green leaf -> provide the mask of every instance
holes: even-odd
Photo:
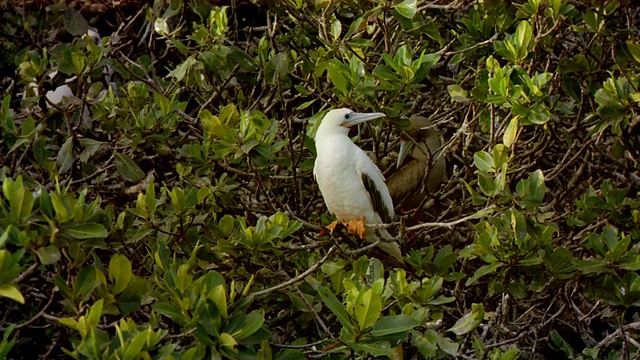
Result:
[[[528,125],[532,124],[536,125],[540,125],[544,124],[550,120],[552,116],[550,112],[546,106],[542,103],[538,103],[530,107],[529,110],[523,120],[523,125]]]
[[[138,333],[129,343],[123,358],[123,360],[131,360],[139,358],[143,358],[141,352],[143,348],[149,339],[150,334],[148,333],[152,330],[145,330],[145,331]]]
[[[358,324],[361,330],[365,329],[373,325],[377,321],[380,316],[382,308],[382,301],[380,297],[372,288],[363,293],[359,298],[355,308],[355,313]]]
[[[503,143],[505,146],[510,148],[514,141],[515,141],[517,133],[518,133],[519,126],[519,117],[517,116],[513,116],[508,125],[503,136]]]
[[[100,318],[102,315],[103,303],[104,303],[103,299],[99,299],[101,300],[96,301],[91,307],[87,316],[87,320],[89,325],[90,325],[91,329],[93,329],[97,328]]]
[[[500,190],[496,182],[497,180],[486,172],[483,171],[479,171],[478,176],[478,184],[482,192],[486,195],[491,197],[496,195]]]
[[[33,151],[34,157],[40,166],[45,167],[47,163],[47,159],[50,155],[49,151],[47,151],[47,142],[45,138],[41,137],[37,137],[33,143]]]
[[[124,291],[133,277],[132,270],[132,265],[130,261],[124,255],[120,254],[115,254],[111,259],[109,263],[109,276],[112,281],[114,281],[114,284],[111,289],[114,294],[118,294]]]
[[[549,336],[556,347],[565,353],[565,355],[569,357],[570,358],[574,358],[574,351],[570,344],[565,340],[562,337],[556,330],[552,330],[549,334]]]
[[[341,92],[346,95],[348,94],[349,82],[348,73],[343,64],[337,60],[334,59],[329,65],[328,72],[331,83]]]
[[[79,330],[79,325],[77,321],[75,319],[71,318],[63,318],[59,320],[59,323],[75,330]]]
[[[437,338],[436,338],[438,346],[443,352],[452,357],[456,357],[457,359],[457,353],[460,345],[447,337],[437,335]]]
[[[35,200],[32,193],[23,185],[22,178],[18,177],[15,182],[8,178],[3,182],[3,192],[9,203],[9,208],[12,218],[19,223],[25,222],[30,215],[32,211]]]
[[[3,249],[5,246],[5,244],[8,239],[10,233],[12,229],[13,225],[8,225],[3,231],[3,232],[0,236],[0,249]],[[0,263],[0,267],[2,267],[2,263]]]
[[[492,154],[493,166],[497,169],[502,169],[509,159],[509,148],[501,144],[496,144],[492,150]]]
[[[523,214],[517,210],[513,209],[511,212],[511,224],[517,246],[524,250],[527,251],[530,249],[525,249],[523,248],[527,235],[527,227],[526,220]]]
[[[319,100],[317,99],[313,99],[308,101],[307,101],[296,107],[296,110],[301,110],[305,109],[317,101],[315,100]]]
[[[529,177],[530,188],[529,189],[529,193],[536,201],[542,202],[547,191],[545,184],[544,174],[541,169],[537,169],[537,170],[531,173]]]
[[[220,284],[212,289],[208,296],[208,298],[212,300],[216,307],[218,311],[224,319],[228,319],[227,299],[224,285]]]
[[[115,164],[116,168],[121,175],[127,180],[133,182],[137,182],[143,178],[144,178],[145,174],[140,168],[129,156],[119,153],[115,153]]]
[[[145,201],[146,199],[146,208],[147,212],[150,216],[155,212],[157,205],[157,201],[155,197],[155,190],[154,181],[155,180],[151,179],[147,187],[146,192],[146,196]]]
[[[58,67],[59,71],[67,75],[80,75],[84,71],[85,63],[85,57],[84,53],[81,49],[69,47],[63,50],[62,54]]]
[[[66,229],[62,231],[62,233],[76,239],[104,238],[106,238],[108,234],[107,230],[103,225],[96,223],[83,223]]]
[[[234,219],[232,215],[226,214],[219,220],[218,225],[219,230],[223,233],[223,236],[227,236],[233,231],[234,225]]]
[[[167,303],[162,302],[160,303],[152,304],[152,308],[157,312],[167,317],[179,325],[185,325],[187,322],[185,318],[180,309],[172,305]]]
[[[84,297],[89,294],[97,287],[102,284],[101,279],[104,275],[97,269],[93,266],[89,266],[87,267],[83,267],[79,272],[75,282],[73,285],[75,293],[80,296]]]
[[[268,84],[273,85],[277,83],[278,79],[283,79],[288,76],[289,72],[290,62],[288,54],[284,52],[282,52],[274,55],[265,66],[265,73],[266,79]]]
[[[264,322],[264,318],[261,313],[257,311],[253,311],[247,315],[244,321],[243,327],[231,335],[238,341],[240,341],[250,336],[260,329]]]
[[[61,198],[59,194],[55,193],[51,193],[50,196],[52,206],[55,213],[55,218],[58,223],[61,224],[67,221],[73,216],[65,204],[65,201]]]
[[[334,40],[338,40],[340,37],[342,30],[342,25],[340,21],[336,19],[331,22],[331,34]]]
[[[481,266],[474,274],[473,277],[469,278],[466,282],[466,286],[468,286],[474,283],[480,278],[488,274],[492,273],[505,264],[502,263],[497,261],[490,264]]]
[[[384,317],[379,320],[374,324],[370,333],[374,337],[382,337],[390,335],[404,332],[412,329],[420,325],[420,324],[417,320],[410,316],[404,315],[398,315],[394,316],[390,316]]]
[[[345,307],[328,288],[320,286],[317,289],[317,290],[322,300],[329,309],[335,314],[345,330],[354,335],[354,329],[352,324],[348,313]]]
[[[479,151],[481,152],[476,152],[474,155],[474,164],[479,170],[489,172],[493,170],[494,163],[493,160],[492,156],[488,153],[484,151]]]
[[[179,65],[174,69],[167,74],[168,77],[174,77],[177,81],[181,81],[189,74],[190,74],[199,62],[193,54],[187,58],[184,62]],[[160,20],[161,19],[156,19],[156,25]]]
[[[0,359],[6,359],[8,355],[8,354],[14,345],[16,341],[16,339],[15,338],[9,341],[9,338],[14,329],[16,325],[17,324],[9,324],[5,329],[2,338],[0,342]]]
[[[16,130],[13,113],[14,112],[10,111],[11,96],[5,96],[2,101],[2,105],[0,109],[0,126],[5,129],[8,133],[15,134]]]
[[[611,258],[614,262],[618,262],[627,252],[628,249],[631,244],[631,236],[626,236],[623,234],[621,234],[622,239],[620,241],[616,242],[611,251]]]
[[[415,0],[405,0],[393,6],[399,14],[406,18],[411,19],[414,17],[417,12],[417,1]]]
[[[227,333],[221,333],[220,335],[219,342],[221,347],[227,348],[235,353],[239,352],[238,351],[238,345],[237,341],[233,338],[233,336]]]
[[[530,24],[527,20],[524,20],[519,23],[514,35],[515,45],[522,49],[528,50],[528,48],[533,36],[532,33],[532,28]]]
[[[363,17],[361,16],[357,18],[350,24],[350,25],[348,30],[344,37],[346,40],[351,39],[352,35],[356,32],[362,30],[361,27],[363,21]]]
[[[44,265],[48,265],[53,264],[57,262],[61,259],[61,255],[60,251],[57,246],[53,245],[49,245],[38,249],[36,251],[41,263]]]
[[[25,300],[19,289],[17,285],[11,284],[0,284],[0,297],[6,297],[11,299],[24,305],[25,301]]]
[[[71,167],[74,161],[73,153],[72,148],[73,142],[73,138],[69,137],[63,144],[60,148],[57,156],[56,160],[60,167],[59,171],[61,174],[67,172]]]
[[[640,63],[640,44],[635,43],[631,40],[627,40],[626,45],[627,43],[627,48],[629,52],[635,60],[636,62]]]
[[[460,85],[454,84],[455,85],[451,85],[447,86],[447,91],[448,89],[449,94],[454,101],[463,102],[467,102],[469,101],[468,96],[468,92],[461,87]]]
[[[477,304],[473,303],[472,306],[472,310],[466,314],[455,323],[448,331],[452,332],[459,336],[466,334],[472,331],[479,326],[482,321],[484,317],[484,309],[483,304]]]
[[[67,6],[64,13],[64,27],[71,35],[76,36],[81,36],[87,33],[89,28],[86,19],[76,10]]]

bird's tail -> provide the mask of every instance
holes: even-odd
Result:
[[[378,246],[378,247],[398,260],[399,262],[404,263],[400,247],[397,242],[393,241],[386,241],[382,240]],[[368,228],[366,233],[365,240],[372,242],[376,242],[380,238],[375,234],[374,229]],[[384,239],[392,239],[391,235],[384,229],[379,229],[380,233]]]

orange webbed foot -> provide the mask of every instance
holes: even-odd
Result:
[[[346,225],[348,232],[348,233],[359,236],[360,239],[364,239],[364,238],[366,234],[365,219],[363,216],[361,219],[355,220],[350,220]]]
[[[326,226],[324,227],[327,229],[331,232],[335,231],[334,230],[340,222],[339,220],[336,220]]]

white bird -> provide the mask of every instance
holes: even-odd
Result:
[[[395,216],[393,203],[381,172],[364,151],[354,144],[348,136],[349,128],[354,125],[367,121],[386,116],[382,113],[356,113],[349,109],[343,108],[329,111],[322,120],[315,137],[317,156],[314,167],[314,176],[318,184],[325,203],[329,211],[336,216],[338,220],[345,222],[364,219],[365,224],[379,224],[393,222]],[[402,256],[399,245],[394,242],[380,242],[379,247],[403,263]],[[372,229],[368,228],[365,240],[373,242],[379,240]],[[390,235],[382,228],[380,233],[384,238],[391,239]]]

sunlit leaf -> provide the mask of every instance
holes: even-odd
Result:
[[[365,329],[374,324],[379,318],[382,308],[382,301],[379,295],[374,292],[373,289],[369,289],[359,297],[359,301],[356,303],[355,314],[360,329]]]
[[[411,19],[414,17],[417,12],[417,4],[416,0],[405,0],[393,6],[402,16],[406,18]]]
[[[19,289],[16,285],[12,284],[0,284],[0,297],[4,297],[9,298],[13,300],[22,304],[24,304],[25,300]]]
[[[118,294],[125,290],[132,278],[132,266],[131,262],[127,258],[127,257],[121,254],[115,254],[111,259],[109,263],[109,276],[114,283],[112,290],[114,294]]]
[[[481,303],[479,304],[472,304],[472,309],[457,321],[448,331],[452,332],[459,336],[466,334],[472,331],[479,326],[482,321],[484,317],[484,307]]]

